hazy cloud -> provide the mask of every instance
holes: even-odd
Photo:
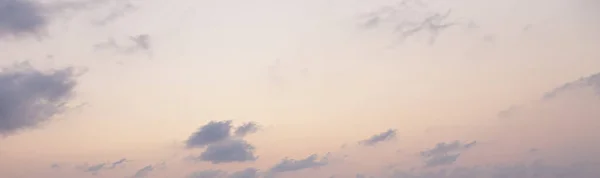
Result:
[[[71,100],[74,93],[74,88],[77,84],[75,80],[76,75],[73,68],[67,68],[45,72],[35,69],[27,63],[21,63],[12,67],[3,69],[0,73],[0,135],[6,135],[11,134],[23,129],[34,128],[38,126],[42,123],[63,112],[67,109],[66,104]]]
[[[248,168],[243,170],[235,172],[229,175],[229,178],[258,178],[259,176],[259,170],[254,168]]]
[[[128,160],[125,158],[123,158],[119,160],[112,163],[110,167],[110,168],[114,168],[118,166],[119,165],[126,163]]]
[[[95,175],[104,168],[105,168],[106,164],[107,163],[99,163],[101,164],[97,164],[92,166],[87,167],[84,171],[85,172],[89,172],[93,174],[94,175]]]
[[[194,159],[201,161],[205,161],[210,162],[214,164],[236,162],[242,162],[253,161],[258,158],[254,155],[254,147],[245,141],[238,139],[229,139],[213,144],[209,144],[205,151],[201,155]]]
[[[249,134],[250,134],[254,133],[258,131],[259,127],[255,122],[248,122],[238,127],[235,131],[235,135],[238,136],[243,137]]]
[[[453,141],[455,142],[447,143],[443,142],[439,143],[433,148],[424,151],[419,154],[424,158],[426,167],[432,167],[453,164],[457,160],[460,155],[460,152],[468,149],[476,145],[476,141],[465,144],[459,141]]]
[[[146,34],[139,34],[141,35],[131,36],[127,39],[129,43],[126,45],[122,45],[118,43],[117,42],[114,38],[110,38],[106,41],[95,44],[93,47],[96,50],[109,50],[119,54],[133,54],[141,51],[146,52],[151,52],[151,40],[150,35]]]
[[[189,148],[201,148],[206,146],[210,144],[225,140],[231,136],[232,121],[211,121],[207,124],[199,128],[197,132],[193,133],[186,142],[186,146]]]
[[[374,135],[367,139],[360,141],[359,144],[370,146],[373,146],[377,144],[378,143],[390,140],[395,138],[397,133],[397,130],[393,129],[390,129],[386,131],[385,132]]]
[[[227,174],[228,173],[220,170],[204,170],[202,171],[195,172],[186,177],[189,178],[222,178],[226,176]]]
[[[139,170],[132,176],[130,177],[133,178],[144,178],[148,177],[149,173],[153,171],[154,169],[155,168],[151,165],[147,165],[149,166],[146,166]]]
[[[590,75],[592,76],[583,77],[578,80],[571,82],[565,83],[565,84],[546,93],[542,98],[543,100],[547,100],[552,99],[561,94],[570,90],[583,88],[590,87],[598,94],[600,95],[600,73],[596,73],[598,74]]]
[[[277,164],[270,169],[270,172],[275,173],[288,172],[292,171],[296,171],[304,169],[321,167],[327,165],[328,161],[326,157],[324,157],[319,160],[319,159],[318,155],[314,154],[300,160],[285,158]]]

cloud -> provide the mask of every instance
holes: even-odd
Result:
[[[146,52],[151,52],[151,39],[150,35],[146,34],[142,34],[138,35],[128,37],[129,43],[129,45],[122,45],[118,43],[117,42],[114,38],[109,38],[107,41],[98,43],[92,47],[96,50],[108,50],[113,51],[119,54],[125,54],[127,55],[136,53],[141,51]]]
[[[211,162],[213,164],[227,163],[236,162],[242,162],[253,161],[258,159],[254,154],[254,147],[245,141],[238,139],[229,139],[220,142],[208,145],[205,151],[198,157],[194,160]]]
[[[475,141],[465,144],[459,141],[453,141],[455,142],[447,143],[443,142],[436,144],[436,147],[421,152],[420,155],[424,158],[426,167],[433,167],[453,164],[458,158],[461,155],[460,152],[466,150],[475,146],[477,142]]]
[[[8,68],[4,68],[0,73],[0,135],[8,135],[24,129],[29,129],[37,127],[42,123],[48,121],[53,117],[64,112],[67,108],[67,104],[72,98],[74,94],[74,89],[77,83],[75,79],[77,76],[73,68],[67,68],[45,72],[40,71],[34,68],[28,63],[21,63]]]
[[[218,142],[227,139],[231,136],[232,121],[211,121],[205,125],[199,128],[197,132],[193,133],[186,142],[186,146],[189,148],[201,148],[205,147],[210,144]]]
[[[189,178],[221,178],[226,176],[227,174],[228,173],[220,170],[204,170],[202,171],[195,172],[186,177]]]
[[[44,2],[33,0],[0,0],[0,38],[7,37],[20,37],[33,35],[39,38],[45,32],[47,27],[54,19],[58,15],[67,12],[78,11],[88,9],[93,7],[97,7],[110,1],[111,0],[96,0],[74,1],[66,1]]]
[[[328,161],[326,157],[321,158],[321,160],[317,160],[319,159],[318,155],[314,154],[312,154],[312,155],[300,160],[285,158],[277,164],[270,169],[271,174],[272,173],[278,173],[296,171],[311,168],[316,168],[324,166],[328,164]]]
[[[249,134],[257,132],[259,128],[257,124],[254,122],[250,122],[243,124],[244,125],[238,127],[234,132],[236,136],[243,137]]]
[[[62,167],[57,163],[55,163],[50,166],[52,169],[58,169]]]
[[[544,94],[545,95],[541,98],[544,100],[549,100],[569,91],[577,89],[586,88],[588,87],[591,88],[600,96],[600,73],[596,73],[598,74],[590,75],[592,76],[583,77],[578,80],[571,82],[566,83],[561,86],[550,91]]]
[[[139,170],[132,176],[130,177],[133,178],[146,178],[150,173],[150,172],[154,171],[155,168],[151,165],[148,165]]]
[[[94,175],[95,175],[104,168],[105,168],[106,164],[107,163],[99,163],[101,164],[97,164],[92,166],[87,167],[84,171],[85,172],[90,172]]]
[[[373,146],[381,142],[388,141],[395,138],[397,133],[397,130],[393,129],[390,129],[386,131],[385,132],[374,135],[367,139],[360,141],[359,144],[370,146]]]
[[[249,168],[239,171],[233,173],[228,176],[230,178],[258,178],[259,176],[259,170],[254,168]]]
[[[128,160],[125,158],[123,158],[119,160],[112,163],[110,167],[111,169],[117,167],[119,165],[126,163]]]
[[[532,162],[534,163],[522,164],[516,164],[494,165],[485,166],[463,167],[454,168],[449,170],[445,169],[437,171],[417,172],[396,171],[389,176],[391,178],[588,178],[595,177],[600,173],[597,168],[599,168],[597,164],[585,162],[575,164],[559,165],[555,165],[545,164],[541,162]]]

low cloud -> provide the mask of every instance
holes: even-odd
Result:
[[[123,158],[119,160],[112,163],[110,167],[112,170],[112,168],[116,168],[116,167],[125,163],[129,160],[125,159],[127,158]]]
[[[0,0],[0,38],[9,37],[35,36],[39,38],[47,31],[47,26],[59,15],[68,12],[79,11],[97,7],[111,1],[112,0],[95,0],[73,1],[64,1],[44,2],[33,0]]]
[[[195,172],[186,177],[189,178],[222,178],[226,176],[227,174],[228,173],[220,170],[204,170],[202,171]]]
[[[15,133],[21,130],[35,128],[68,109],[67,105],[71,100],[74,95],[74,89],[77,84],[75,80],[77,76],[73,68],[67,68],[45,72],[35,69],[28,63],[21,63],[8,68],[4,68],[0,73],[0,135],[7,135]]]
[[[202,148],[207,146],[207,145],[228,139],[231,135],[232,121],[211,121],[207,124],[199,128],[197,132],[193,133],[186,142],[186,146],[189,148]]]
[[[137,171],[133,176],[130,177],[133,178],[144,178],[149,177],[147,176],[151,173],[150,172],[154,171],[154,167],[151,165],[147,165],[149,166],[146,166]]]
[[[254,147],[245,141],[238,139],[232,139],[208,145],[205,151],[198,157],[194,159],[198,161],[203,161],[210,162],[213,164],[227,163],[236,162],[243,162],[254,161],[258,159],[254,154]]]
[[[423,151],[420,154],[425,161],[425,167],[433,167],[453,164],[459,157],[461,155],[460,152],[464,151],[476,145],[475,141],[465,144],[459,141],[453,141],[455,142],[447,143],[443,142],[439,143],[433,148]]]
[[[253,168],[249,168],[239,171],[233,173],[228,176],[230,178],[258,178],[260,176],[258,171],[260,170]]]
[[[367,139],[360,141],[359,144],[369,146],[373,146],[381,142],[388,141],[395,138],[397,133],[397,130],[393,129],[390,129],[386,131],[385,132],[374,135]]]
[[[234,132],[236,136],[243,137],[249,134],[250,134],[254,133],[258,131],[259,127],[255,122],[248,122],[238,127]]]
[[[328,164],[328,160],[327,157],[322,157],[324,158],[319,159],[319,155],[314,154],[300,160],[285,158],[277,164],[270,169],[271,174],[272,173],[278,173],[295,171],[312,168],[316,168],[324,166]]]

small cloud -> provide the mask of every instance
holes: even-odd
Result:
[[[189,148],[202,148],[210,144],[225,140],[231,136],[231,130],[232,128],[231,121],[211,121],[207,124],[199,128],[197,132],[193,133],[186,142],[186,146]]]
[[[221,178],[226,176],[227,174],[228,173],[220,170],[203,170],[205,171],[201,171],[195,172],[186,177],[189,178]]]
[[[106,163],[102,163],[98,164],[88,167],[83,171],[85,172],[90,172],[94,175],[95,175],[106,166]]]
[[[119,165],[126,163],[128,160],[125,158],[123,158],[117,161],[112,163],[110,167],[111,169],[117,167]]]
[[[258,131],[259,127],[255,122],[248,122],[237,128],[234,133],[235,133],[236,136],[243,137],[249,134],[250,134],[254,133]]]
[[[316,168],[324,166],[328,164],[328,161],[326,157],[321,158],[321,160],[317,160],[319,159],[318,155],[314,154],[300,160],[285,158],[277,164],[270,169],[271,174],[272,173],[276,173],[287,172],[295,171],[312,168]]]
[[[477,142],[475,141],[465,144],[459,141],[453,141],[455,142],[447,143],[443,142],[439,143],[433,148],[423,151],[419,154],[425,159],[425,167],[433,167],[452,164],[457,160],[460,155],[460,152],[464,151],[471,148],[475,146]]]
[[[254,147],[245,141],[237,139],[229,139],[224,141],[208,145],[206,149],[199,157],[195,158],[195,160],[211,162],[213,164],[227,163],[236,162],[242,162],[253,161],[258,158],[254,155]]]
[[[228,176],[230,178],[258,178],[259,176],[258,169],[252,168],[249,168],[239,171],[233,173]]]
[[[56,163],[55,163],[50,166],[52,169],[58,169],[62,167],[58,164]]]
[[[372,146],[376,145],[376,144],[381,142],[388,141],[396,137],[397,132],[398,131],[394,129],[390,129],[386,131],[385,132],[374,135],[367,139],[360,141],[359,144],[363,145]]]
[[[152,165],[148,165],[139,170],[132,176],[130,177],[133,178],[146,178],[149,174],[151,172],[155,169],[154,168]]]
[[[127,54],[127,55],[136,53],[141,51],[150,52],[151,52],[151,39],[150,35],[146,34],[139,34],[141,35],[131,36],[130,35],[129,40],[130,44],[124,46],[116,42],[115,38],[110,38],[106,41],[95,44],[93,47],[96,50],[110,50],[115,52],[119,54]]]

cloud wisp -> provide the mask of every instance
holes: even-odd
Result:
[[[369,146],[373,146],[379,143],[391,140],[395,138],[396,138],[397,132],[398,131],[394,129],[390,129],[386,131],[385,132],[374,135],[367,139],[360,141],[359,140],[359,144]]]

